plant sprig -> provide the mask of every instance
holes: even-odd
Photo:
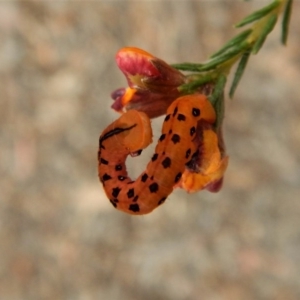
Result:
[[[241,79],[248,62],[251,55],[257,54],[263,45],[267,37],[276,24],[280,15],[283,14],[282,23],[281,41],[285,46],[288,36],[288,32],[293,0],[273,0],[270,4],[252,13],[236,24],[235,27],[240,28],[246,26],[250,26],[235,36],[226,43],[217,51],[211,55],[209,60],[201,64],[189,63],[174,64],[172,66],[179,70],[193,72],[195,73],[186,76],[191,80],[179,88],[182,93],[190,93],[197,90],[201,85],[210,82],[216,82],[219,77],[228,75],[234,65],[239,62],[233,78],[229,92],[230,97],[233,97],[235,91]]]

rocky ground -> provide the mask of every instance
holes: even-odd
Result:
[[[8,300],[86,299],[175,300],[257,300],[300,300],[300,57],[300,9],[299,2],[295,1],[288,45],[284,47],[279,44],[279,24],[268,39],[261,52],[251,60],[233,100],[226,99],[227,110],[224,127],[224,132],[230,163],[222,190],[216,194],[206,192],[190,195],[176,190],[164,205],[148,216],[133,217],[117,212],[108,202],[98,181],[96,157],[99,133],[118,116],[111,109],[110,93],[117,88],[126,85],[126,81],[115,65],[114,56],[118,49],[128,45],[142,48],[171,63],[187,61],[202,62],[237,32],[231,25],[263,4],[258,1],[107,1],[67,2],[63,1],[27,2],[0,2],[0,171],[1,175],[0,200],[0,298]],[[154,139],[158,138],[161,119],[154,121]],[[138,161],[144,166],[152,153],[147,151]],[[131,172],[137,175],[142,169],[135,167],[131,164]]]

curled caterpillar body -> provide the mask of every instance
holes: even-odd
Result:
[[[206,189],[212,192],[217,192],[222,188],[223,177],[227,167],[229,158],[224,153],[222,154],[219,148],[218,141],[217,133],[213,130],[212,126],[203,126],[201,129],[201,133],[202,137],[198,152],[200,152],[195,156],[195,160],[185,167],[186,169],[180,181],[176,186],[182,188],[188,192],[191,193],[197,192],[201,190]]]
[[[126,169],[125,160],[128,155],[146,147],[151,141],[152,134],[149,118],[144,114],[135,110],[131,110],[124,114],[104,130],[99,139],[98,164],[98,173],[106,194],[113,206],[118,209],[130,214],[140,215],[149,213],[165,201],[168,196],[172,191],[174,186],[179,182],[185,170],[186,164],[191,160],[193,155],[197,150],[197,145],[194,141],[196,135],[197,125],[201,119],[211,124],[215,123],[215,112],[211,104],[204,95],[197,94],[180,97],[172,103],[168,109],[162,128],[162,133],[159,139],[153,155],[144,172],[134,181],[129,178]]]

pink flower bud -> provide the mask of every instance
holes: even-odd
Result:
[[[119,68],[123,72],[127,79],[129,87],[136,89],[148,90],[152,92],[161,93],[166,93],[177,89],[178,86],[182,85],[185,81],[185,76],[180,72],[172,67],[162,60],[141,49],[133,47],[126,47],[121,49],[120,49],[116,55],[116,61]]]

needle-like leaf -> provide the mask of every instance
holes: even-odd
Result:
[[[293,0],[288,0],[286,4],[283,16],[282,25],[282,30],[281,41],[285,46],[287,42],[287,41],[289,25],[290,21],[291,12],[292,8],[292,4]]]
[[[192,93],[202,85],[213,80],[211,75],[205,75],[207,76],[203,76],[198,79],[192,81],[192,82],[181,85],[178,89],[180,93],[186,94],[190,94]]]
[[[221,74],[218,79],[216,83],[215,88],[212,94],[209,98],[210,101],[214,107],[217,117],[215,124],[215,128],[218,129],[221,124],[224,117],[224,90],[226,83],[227,79],[225,75]]]
[[[280,5],[280,1],[278,0],[277,1],[273,1],[272,3],[257,11],[249,15],[241,21],[234,26],[238,27],[241,27],[248,24],[253,22],[262,18],[271,12]]]
[[[252,52],[248,51],[244,53],[239,63],[236,71],[234,77],[230,90],[229,94],[230,98],[232,98],[240,80],[243,74],[249,58],[251,53]]]
[[[182,63],[178,64],[172,64],[171,66],[177,69],[177,70],[188,71],[194,72],[198,72],[199,70],[203,65],[204,64],[187,63]]]
[[[219,50],[212,55],[211,54],[211,58],[216,58],[214,57],[218,56],[230,48],[238,44],[239,44],[245,40],[249,35],[252,31],[252,29],[250,28],[242,32],[229,41]]]
[[[273,29],[277,21],[277,15],[271,15],[268,20],[266,24],[262,30],[261,34],[255,43],[252,50],[252,53],[255,54],[259,51],[263,44],[267,36]]]
[[[199,71],[206,71],[211,70],[215,68],[221,64],[246,50],[249,46],[247,43],[242,43],[232,48],[219,56],[214,57],[213,59],[206,63],[202,65],[199,69]]]

